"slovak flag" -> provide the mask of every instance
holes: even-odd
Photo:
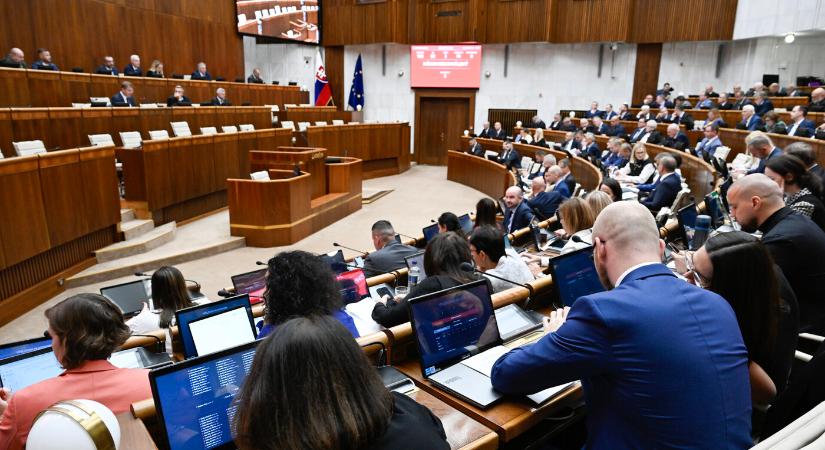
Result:
[[[328,82],[323,61],[319,49],[316,54],[317,67],[315,77],[315,106],[329,106],[332,102],[332,98],[331,89]]]

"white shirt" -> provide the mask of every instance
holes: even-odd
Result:
[[[635,176],[629,176],[630,170],[630,165],[629,163],[622,167],[623,168],[618,169],[618,173],[625,176],[624,180],[626,180],[633,183],[640,184],[647,182],[649,180],[656,170],[655,166],[651,161],[645,165],[639,175]]]
[[[500,259],[496,267],[488,271],[489,273],[523,284],[531,282],[535,279],[532,273],[525,262],[519,257],[515,257],[509,254],[505,254]],[[491,277],[486,277],[490,280],[494,293],[506,290],[517,286],[511,283]]]
[[[788,132],[787,135],[789,136],[793,136],[795,132],[801,123],[804,118],[803,119],[796,122],[795,121],[793,125],[791,128]]]
[[[616,281],[615,286],[619,286],[627,275],[633,271],[639,268],[655,264],[660,264],[660,262],[645,262],[632,266],[622,273]]]
[[[585,229],[574,233],[571,237],[565,244],[562,248],[560,253],[563,254],[569,253],[580,249],[588,247],[592,245],[592,229]],[[572,236],[577,236],[582,239],[583,242],[577,242],[573,241]]]
[[[160,312],[155,312],[146,307],[136,316],[128,320],[125,324],[131,328],[132,334],[147,334],[156,331],[160,328],[159,322],[160,316]],[[164,330],[166,335],[165,341],[166,351],[171,354],[172,352],[172,339],[168,328]],[[172,320],[174,324],[174,317]]]

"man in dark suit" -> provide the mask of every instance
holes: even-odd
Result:
[[[597,135],[606,135],[610,128],[604,122],[601,117],[594,117],[592,120],[592,132]]]
[[[621,123],[619,119],[618,115],[613,117],[610,121],[610,126],[607,132],[607,136],[618,137],[624,139],[626,138],[627,134],[625,127]]]
[[[492,131],[490,127],[490,123],[486,120],[483,124],[482,129],[477,135],[478,137],[483,138],[492,138]]]
[[[762,232],[762,242],[770,252],[774,261],[782,270],[796,295],[799,307],[800,331],[821,334],[825,331],[825,260],[825,233],[809,218],[794,212],[786,206],[781,188],[769,178],[761,173],[744,177],[733,184],[728,191],[727,196],[732,216],[745,232],[752,233],[758,230]]]
[[[734,93],[734,104],[732,109],[742,110],[745,105],[751,104],[751,102],[748,98],[744,96],[744,94],[741,90]]]
[[[620,105],[618,114],[620,119],[621,120],[625,121],[626,120],[634,120],[633,117],[632,113],[628,110],[628,106],[625,102],[625,104]]]
[[[573,132],[577,131],[577,127],[573,124],[572,119],[569,117],[565,117],[562,122],[562,126],[561,126],[560,130],[569,132]]]
[[[641,137],[640,142],[648,143],[652,144],[659,145],[663,144],[665,139],[663,135],[657,130],[658,123],[654,120],[648,120],[645,125],[646,129],[646,133]]]
[[[783,87],[782,89],[778,83],[771,83],[768,87],[768,95],[772,97],[781,97],[788,96],[787,92]]]
[[[134,90],[132,83],[128,81],[123,81],[121,84],[121,88],[119,92],[110,98],[111,106],[120,107],[136,107],[138,106],[133,96]]]
[[[716,149],[723,145],[718,135],[719,127],[713,123],[705,124],[704,131],[704,137],[697,145],[695,149],[695,156],[703,158],[705,154],[713,157]]]
[[[521,188],[517,186],[511,186],[505,191],[504,201],[506,208],[503,224],[507,233],[512,233],[517,230],[527,227],[533,219],[534,216],[530,208],[523,199],[523,192]]]
[[[618,116],[618,114],[613,108],[612,104],[607,104],[606,106],[605,104],[605,109],[603,112],[602,118],[605,122],[609,122],[612,118]]]
[[[224,88],[218,88],[216,91],[216,96],[211,101],[212,106],[231,106],[232,104],[226,97],[226,93]]]
[[[674,123],[678,125],[684,125],[686,131],[693,131],[695,124],[693,117],[688,113],[684,109],[681,105],[677,105],[669,118],[669,123]]]
[[[657,156],[657,171],[659,175],[658,179],[651,188],[651,193],[646,199],[642,201],[642,204],[652,211],[657,212],[664,207],[671,207],[681,189],[681,178],[675,172],[677,166],[676,159],[668,154],[662,153]],[[643,191],[643,185],[639,185],[639,190]]]
[[[573,154],[577,153],[576,150],[580,151],[582,147],[581,146],[581,142],[575,139],[576,135],[573,131],[568,131],[565,135],[565,139],[559,148],[569,154]]]
[[[729,101],[729,97],[727,93],[721,93],[719,99],[719,101],[716,107],[719,110],[730,110],[734,108],[734,105]]]
[[[710,98],[716,98],[720,96],[716,91],[715,93],[713,86],[711,85],[707,85],[704,92],[705,95]]]
[[[493,139],[504,140],[507,136],[506,132],[504,131],[500,122],[494,122],[494,129],[489,133],[488,137]]]
[[[655,91],[656,95],[663,95],[668,96],[673,92],[674,88],[671,87],[670,83],[666,82],[665,81],[662,88]]]
[[[689,142],[688,138],[685,134],[681,132],[679,125],[672,123],[668,125],[667,132],[667,136],[663,143],[664,146],[678,150],[683,151],[689,146]]]
[[[52,61],[50,51],[44,48],[38,48],[37,51],[38,59],[32,64],[31,68],[35,70],[43,70],[58,71],[59,69]]]
[[[531,119],[531,121],[530,128],[545,129],[546,125],[544,121],[537,115]]]
[[[100,75],[110,75],[117,76],[119,73],[115,65],[114,60],[112,56],[105,56],[103,64],[101,66],[97,67],[94,73]]]
[[[503,149],[498,162],[504,165],[508,170],[517,169],[521,168],[521,156],[513,147],[512,141],[508,138],[506,138],[502,145]]]
[[[184,88],[180,85],[176,85],[173,96],[168,97],[166,102],[168,107],[175,106],[191,106],[191,100],[184,95]]]
[[[711,441],[727,448],[747,448],[752,446],[750,435],[751,401],[747,352],[733,309],[721,296],[678,279],[661,261],[664,245],[659,237],[659,230],[649,212],[634,202],[616,202],[601,211],[592,229],[594,269],[606,291],[579,297],[571,307],[554,311],[545,325],[545,335],[536,343],[511,350],[496,361],[491,372],[492,385],[496,391],[507,394],[525,395],[581,379],[587,410],[587,441],[583,447],[590,449],[635,448],[703,448]]]
[[[553,130],[560,130],[562,125],[562,121],[561,116],[558,112],[554,116],[553,120],[550,124],[549,128]]]
[[[666,108],[670,108],[674,107],[674,103],[666,98],[666,97],[662,95],[658,95],[656,99],[655,104],[656,106],[651,105],[651,108],[660,108],[664,106]]]
[[[784,153],[786,154],[795,156],[802,160],[808,169],[808,172],[815,176],[825,185],[825,169],[817,163],[816,155],[811,145],[806,142],[796,142],[789,145],[784,149]]]
[[[825,112],[825,89],[820,87],[813,90],[811,94],[811,101],[808,106],[808,112]]]
[[[251,75],[247,78],[247,83],[264,84],[264,81],[261,76],[261,72],[259,68],[254,68]]]
[[[596,142],[595,134],[589,132],[584,134],[584,142],[583,149],[581,153],[581,157],[586,158],[590,160],[600,159],[602,151],[601,150]]]
[[[130,55],[130,63],[124,68],[123,73],[126,76],[134,76],[139,77],[144,75],[141,68],[141,61],[139,55]]]
[[[564,182],[567,186],[569,194],[568,197],[574,193],[575,193],[577,183],[573,175],[570,165],[570,158],[563,158],[558,163],[558,167],[561,169],[562,173],[560,181]]]
[[[813,135],[817,125],[812,121],[807,119],[808,107],[803,105],[795,105],[790,113],[791,123],[787,125],[788,127],[788,136],[806,137],[810,137]]]
[[[364,259],[364,272],[367,277],[377,276],[383,273],[400,269],[406,267],[405,257],[416,254],[419,250],[414,247],[402,244],[395,240],[396,233],[390,222],[385,220],[378,220],[372,227],[372,239],[376,251],[370,253]]]
[[[647,133],[646,119],[640,118],[638,121],[638,125],[636,129],[630,133],[629,138],[630,143],[634,144],[642,139]]]
[[[736,128],[742,130],[755,131],[760,130],[764,130],[764,123],[761,118],[761,117],[755,114],[755,107],[749,104],[742,107],[742,121],[738,123]]]
[[[469,142],[470,146],[468,152],[473,155],[484,158],[485,154],[485,151],[481,145],[477,141],[475,136],[472,136]]]
[[[598,109],[598,102],[594,101],[591,104],[591,106],[590,110],[586,111],[584,117],[588,119],[592,119],[594,117],[602,117],[603,112]]]
[[[579,120],[579,131],[583,133],[592,133],[595,131],[593,126],[588,119],[583,118]]]
[[[12,48],[9,52],[0,62],[0,67],[11,68],[17,68],[24,69],[27,67],[24,58],[24,53],[21,49],[17,48]]]
[[[764,116],[767,112],[772,111],[774,107],[773,103],[769,100],[768,95],[765,91],[756,96],[755,101],[755,113],[760,116]]]
[[[206,65],[204,62],[198,62],[196,70],[192,73],[191,78],[193,80],[203,80],[208,81],[212,80],[212,76],[208,73]]]
[[[573,192],[564,180],[564,175],[562,169],[557,165],[547,169],[544,175],[545,186],[550,187],[548,191],[559,195],[565,199],[569,198]]]
[[[559,192],[546,192],[546,182],[544,177],[537,177],[532,179],[531,186],[532,193],[531,198],[527,200],[527,204],[538,218],[540,220],[546,220],[554,216],[559,206],[565,199]]]
[[[782,155],[782,150],[774,145],[772,141],[768,135],[760,131],[755,131],[746,136],[745,141],[747,150],[754,156],[760,159],[758,167],[752,169],[747,172],[748,175],[756,173],[764,173],[766,162],[775,157]]]

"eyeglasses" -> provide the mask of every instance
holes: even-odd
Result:
[[[703,287],[707,287],[710,283],[710,279],[701,274],[696,270],[695,265],[693,261],[693,257],[695,252],[686,252],[685,259],[686,268],[688,269],[688,274],[692,275],[694,280],[698,286]]]

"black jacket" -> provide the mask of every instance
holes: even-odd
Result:
[[[409,321],[408,304],[408,300],[428,294],[457,286],[466,283],[466,281],[458,281],[447,276],[439,275],[434,276],[429,276],[413,287],[405,298],[397,302],[393,299],[388,300],[386,305],[380,303],[376,303],[371,315],[376,322],[388,328],[394,326],[405,323]]]
[[[426,449],[441,450],[448,450],[450,446],[446,439],[446,434],[440,420],[428,409],[404,394],[393,392],[392,396],[394,401],[393,414],[383,435],[365,447],[364,450]]]

